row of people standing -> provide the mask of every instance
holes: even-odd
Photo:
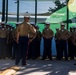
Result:
[[[74,26],[75,27],[71,27],[70,30],[71,35],[68,40],[68,56],[71,58],[69,59],[74,59],[75,56],[76,58],[76,27]]]
[[[70,60],[75,58],[74,57],[76,57],[76,27],[70,27],[70,31],[68,31],[68,33],[67,32],[64,32],[62,31],[61,34],[59,33],[60,30],[59,29],[56,29],[57,32],[56,32],[56,34],[55,34],[55,41],[56,41],[57,59],[61,60],[63,58],[63,54],[65,57],[66,60],[68,60],[68,56],[70,58]],[[63,25],[61,26],[61,30],[63,30],[65,28],[65,25]],[[60,39],[61,35],[64,37],[62,39]],[[66,37],[65,35],[67,35]],[[64,34],[66,34],[64,35]],[[63,33],[64,33],[64,34]],[[68,35],[67,34],[68,34]],[[63,40],[62,40],[63,39]],[[64,52],[63,52],[64,51]]]
[[[22,65],[26,65],[26,58],[31,59],[35,59],[39,57],[40,55],[40,47],[41,37],[43,37],[44,41],[44,49],[43,53],[42,60],[44,60],[48,57],[51,61],[52,59],[52,48],[51,50],[52,39],[54,36],[54,32],[53,32],[51,28],[50,30],[50,23],[45,23],[45,27],[42,32],[42,35],[41,32],[40,33],[39,28],[33,24],[30,24],[29,22],[30,18],[28,16],[24,16],[24,22],[22,22],[22,23],[18,25],[16,29],[9,27],[8,28],[7,24],[5,28],[3,23],[0,25],[2,25],[0,29],[0,54],[1,58],[10,57],[16,58],[15,64],[16,64],[17,66],[22,58]],[[61,29],[57,31],[55,38],[56,42],[57,58],[59,60],[61,60],[63,57],[63,52],[64,54],[65,60],[68,60],[68,54],[69,51],[69,56],[72,58],[74,58],[75,54],[76,42],[75,44],[76,40],[76,32],[75,34],[76,29],[70,33],[69,31],[65,29],[65,24],[63,23],[61,23]],[[68,45],[68,52],[67,51],[67,43]],[[71,44],[69,43],[70,41],[71,38]],[[7,49],[6,47],[7,45]]]
[[[4,27],[4,23],[1,23],[0,28],[0,58],[5,58],[6,56],[6,50],[4,50],[8,47],[6,47],[7,43],[7,39],[8,33],[7,29]]]
[[[38,59],[36,58],[40,57],[40,46],[42,34],[41,33],[39,30],[39,27],[35,25],[36,24],[32,22],[31,25],[34,26],[35,30],[36,28],[36,33],[34,34],[30,32],[30,37],[29,35],[30,39],[29,37],[29,43],[28,50],[27,59]]]
[[[16,29],[17,27],[20,23],[17,22],[16,24],[16,28],[9,24],[4,23],[6,22],[1,22],[0,25],[0,59],[5,59],[10,58],[11,59],[15,59],[17,50],[18,49],[18,45],[16,41]]]
[[[36,58],[40,57],[40,45],[41,39],[43,36],[44,42],[44,49],[43,53],[42,60],[45,60],[47,57],[47,55],[49,59],[52,60],[52,48],[51,50],[52,38],[54,37],[54,33],[50,28],[50,23],[46,23],[45,25],[47,26],[44,28],[42,34],[39,30],[39,27],[34,25],[34,23],[31,23],[31,24],[36,30],[36,35],[34,32],[34,34],[30,32],[28,33],[30,33],[29,37],[28,50],[27,55],[27,59],[38,59]],[[63,57],[63,53],[65,57],[65,60],[68,60],[68,56],[71,58],[69,59],[74,59],[75,56],[76,58],[76,27],[72,28],[70,28],[70,32],[64,29],[65,27],[64,23],[62,24],[61,22],[61,27],[60,31],[58,28],[56,34],[55,33],[55,38],[56,46],[57,56],[56,56],[58,60],[61,60]],[[16,39],[16,33],[17,35],[16,30],[18,30],[13,28],[15,27],[12,27],[7,24],[6,23],[6,27],[5,28],[5,23],[1,23],[0,28],[0,58],[6,58],[6,57],[15,59],[16,55],[17,55],[16,52],[17,54],[18,45]],[[17,22],[16,27],[19,25]]]
[[[4,23],[6,22],[1,22],[0,25],[0,58],[4,58],[4,59],[8,57],[8,58],[12,57],[12,43],[13,41],[12,34],[14,27],[10,26],[6,24]]]

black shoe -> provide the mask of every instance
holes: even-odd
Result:
[[[49,58],[49,60],[52,60],[52,58]]]
[[[15,66],[18,66],[17,62],[16,64],[15,62]]]
[[[28,64],[22,64],[22,66],[26,66]]]
[[[61,60],[61,58],[57,58],[57,60]]]
[[[30,60],[32,58],[27,58],[27,60]]]
[[[32,58],[32,60],[36,60],[36,58]]]
[[[13,60],[15,60],[15,58],[10,58]]]
[[[20,63],[16,62],[15,61],[15,65],[18,65]]]
[[[70,60],[74,60],[74,58],[70,58]]]
[[[76,63],[73,64],[76,65]]]
[[[68,59],[65,59],[65,61],[68,61]]]
[[[40,59],[43,60],[45,60],[45,58]]]

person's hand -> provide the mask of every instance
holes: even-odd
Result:
[[[29,42],[32,42],[32,39],[30,39]]]
[[[17,44],[19,43],[18,40],[16,40]]]
[[[49,37],[45,36],[46,39],[49,39],[47,38]]]

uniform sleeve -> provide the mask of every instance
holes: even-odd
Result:
[[[20,24],[16,29],[17,33],[20,32]]]
[[[52,37],[54,34],[53,29],[52,31]]]
[[[68,30],[67,32],[68,34],[68,39],[71,35],[71,34]]]
[[[6,30],[6,31],[7,43],[9,42],[9,38],[10,34],[9,36],[9,30]]]
[[[32,33],[36,33],[36,29],[31,25],[29,25],[29,29]]]
[[[43,28],[42,34],[43,38],[45,36],[45,32]]]
[[[61,39],[61,35],[59,30],[57,34],[58,35],[56,35],[58,39]]]

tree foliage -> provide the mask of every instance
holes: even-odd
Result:
[[[56,0],[55,2],[54,0],[55,7],[53,8],[49,7],[48,11],[53,13],[54,12],[60,9],[65,6],[66,6],[66,2],[62,3],[61,4],[60,0]]]

